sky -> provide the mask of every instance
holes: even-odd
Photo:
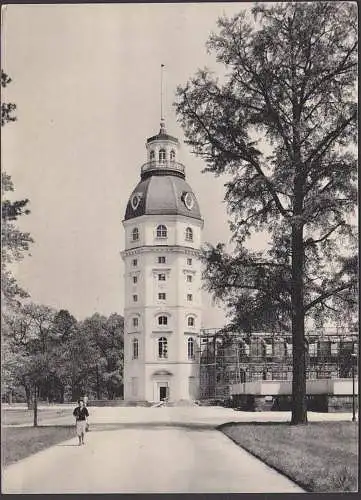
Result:
[[[243,9],[250,9],[251,3],[141,4],[9,5],[2,8],[2,67],[13,80],[6,90],[6,100],[17,103],[17,121],[2,128],[2,168],[11,175],[15,186],[15,199],[29,198],[31,214],[19,221],[22,230],[30,231],[35,241],[31,249],[31,257],[25,257],[17,266],[15,274],[21,285],[30,292],[33,301],[60,309],[65,307],[79,320],[96,312],[107,315],[116,312],[122,315],[124,304],[123,264],[120,253],[124,246],[123,219],[128,198],[140,178],[140,166],[146,161],[145,148],[146,138],[158,133],[160,117],[160,65],[164,63],[164,113],[168,132],[183,141],[184,137],[172,107],[176,86],[185,83],[200,68],[205,66],[222,72],[212,55],[207,54],[205,43],[211,31],[215,31],[217,18],[224,14],[231,16]],[[202,240],[213,243],[229,241],[231,234],[228,227],[224,195],[224,179],[201,173],[205,165],[182,143],[181,161],[185,164],[187,179],[197,197],[205,223]],[[225,319],[222,309],[213,305],[210,297],[204,292],[203,326],[207,328],[223,326]]]

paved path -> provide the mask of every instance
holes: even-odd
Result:
[[[77,439],[59,444],[3,469],[2,493],[152,493],[171,492],[175,493],[218,492],[301,492],[300,488],[240,448],[214,427],[227,422],[243,422],[290,421],[290,412],[240,412],[220,407],[170,407],[162,408],[102,407],[89,407],[92,430],[87,436],[87,444],[81,448],[76,445]],[[351,420],[351,414],[324,414],[308,412],[309,421]],[[68,415],[40,421],[40,425],[62,425],[73,424],[72,406],[68,406]]]
[[[217,426],[229,422],[287,422],[291,420],[291,412],[252,412],[234,411],[233,409],[221,407],[167,407],[153,408],[131,407],[89,407],[90,417],[90,423],[144,424],[147,425],[157,423],[162,424],[181,424],[192,423],[192,424]],[[72,412],[75,405],[69,405],[55,406],[45,407],[46,408],[68,410],[67,415],[42,417],[41,411],[39,414],[39,425],[70,425],[74,423]],[[317,421],[351,421],[352,416],[351,413],[322,413],[308,412],[308,418],[310,422]],[[21,424],[18,426],[32,426],[32,421],[27,424]]]
[[[62,443],[8,467],[3,472],[3,493],[165,493],[276,492],[303,492],[296,485],[241,449],[219,431],[187,428],[156,426],[145,428],[137,428],[90,432],[85,446],[76,446],[76,439]]]

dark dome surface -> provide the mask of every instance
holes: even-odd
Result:
[[[184,179],[174,175],[153,175],[140,181],[132,193],[127,205],[125,215],[125,220],[127,220],[145,215],[182,215],[202,220],[198,203],[190,186]],[[183,200],[186,193],[192,193],[193,206],[189,210]],[[140,200],[137,206],[133,210],[132,201],[135,194],[139,195]]]

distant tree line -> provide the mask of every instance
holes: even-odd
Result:
[[[81,396],[86,395],[91,399],[115,399],[123,396],[123,317],[117,314],[111,314],[108,318],[97,313],[82,321],[78,321],[66,310],[56,310],[47,306],[31,303],[14,305],[3,313],[3,398],[7,401],[26,401],[30,408],[35,400],[61,403],[76,400]]]

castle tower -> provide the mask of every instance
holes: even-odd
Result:
[[[203,222],[195,195],[185,180],[185,166],[178,162],[179,140],[167,134],[163,119],[158,135],[149,138],[146,143],[147,161],[141,168],[141,178],[131,195],[127,205],[123,224],[125,232],[125,250],[121,253],[125,264],[124,355],[124,399],[130,401],[148,401],[157,402],[167,398],[171,401],[198,399],[199,376],[197,355],[198,349],[198,337],[201,325],[201,266],[199,255]]]

